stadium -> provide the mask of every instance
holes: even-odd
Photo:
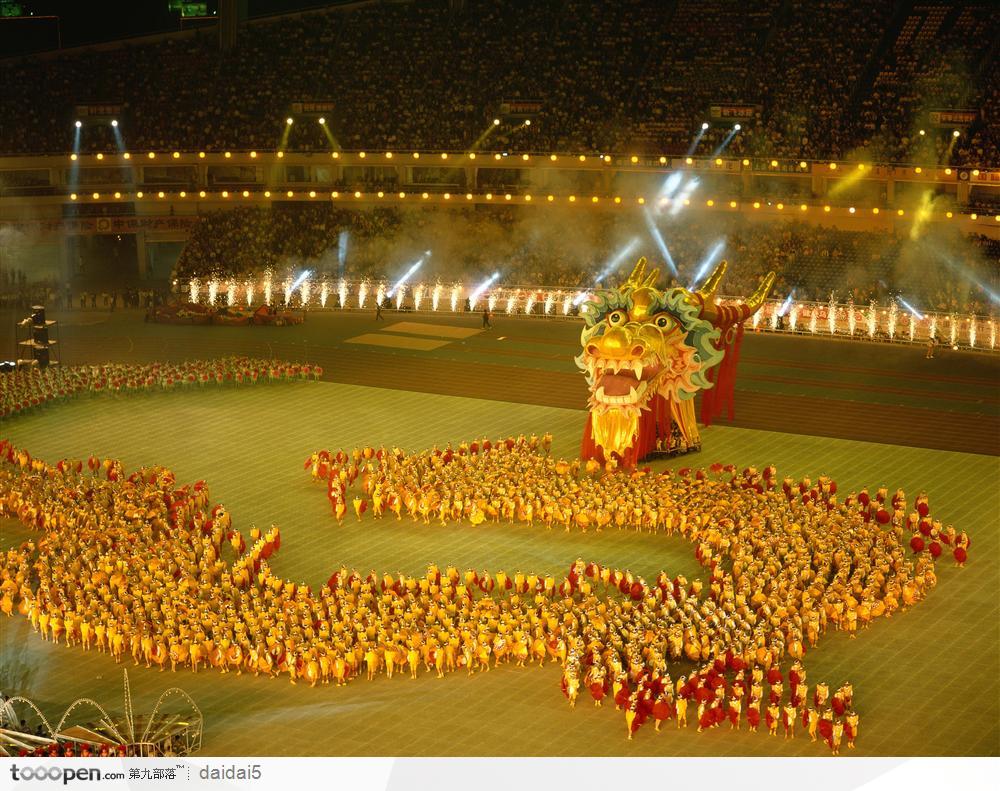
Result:
[[[997,70],[1000,7],[976,0],[627,0],[623,2],[440,0],[334,3],[229,0],[87,16],[76,3],[3,1],[0,175],[0,748],[6,756],[406,756],[997,757],[1000,753],[998,511],[1000,436],[1000,133]]]

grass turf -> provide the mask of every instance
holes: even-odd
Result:
[[[207,479],[214,500],[227,504],[238,527],[281,525],[283,549],[271,560],[275,573],[318,586],[341,563],[364,570],[420,572],[429,564],[563,572],[577,556],[651,575],[660,569],[697,577],[692,548],[679,540],[611,531],[598,535],[501,526],[418,526],[386,520],[334,525],[322,489],[312,484],[301,463],[312,450],[370,443],[417,449],[478,436],[552,431],[555,454],[574,455],[585,415],[580,411],[325,383],[300,383],[120,399],[87,399],[6,422],[1,433],[45,459],[96,454],[118,456],[128,468],[157,462],[172,467],[182,482]],[[1000,460],[991,457],[715,426],[704,432],[706,453],[668,463],[673,467],[730,460],[738,465],[776,463],[780,475],[832,474],[844,492],[865,485],[903,486],[911,500],[923,488],[930,494],[933,513],[972,535],[971,561],[965,570],[939,563],[940,587],[915,609],[878,623],[854,641],[829,633],[807,657],[810,683],[853,681],[862,722],[857,755],[1000,755],[1000,641],[997,504]],[[141,668],[129,671],[138,711],[150,708],[161,691],[174,683],[185,687],[206,714],[205,753],[216,755],[826,755],[826,749],[801,736],[790,743],[761,734],[643,729],[632,743],[624,739],[624,717],[610,707],[569,709],[559,690],[557,669],[505,669],[474,676],[358,681],[342,689],[210,673],[169,676]],[[19,617],[0,621],[0,689],[33,698],[51,716],[81,694],[119,710],[121,674],[108,656],[44,644]],[[0,546],[5,548],[25,538],[25,529],[9,522],[0,525]]]

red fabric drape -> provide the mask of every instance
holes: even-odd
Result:
[[[732,342],[721,347],[725,355],[721,363],[706,374],[706,378],[713,383],[713,387],[703,390],[700,417],[703,425],[708,426],[726,409],[729,421],[734,420],[734,396],[737,364],[745,327],[740,323]]]

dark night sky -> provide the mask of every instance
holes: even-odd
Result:
[[[14,5],[20,6],[25,15],[32,14],[36,17],[56,16],[60,18],[59,27],[63,48],[154,33],[181,29],[180,13],[169,9],[167,0],[13,0]],[[57,39],[55,23],[49,21],[0,19],[0,57],[55,48]],[[252,17],[338,4],[321,0],[246,0],[248,15]],[[218,0],[207,0],[208,13],[212,14],[218,7]]]

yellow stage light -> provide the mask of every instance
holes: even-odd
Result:
[[[78,197],[76,193],[71,193],[70,197],[73,201],[77,200],[77,196]]]
[[[450,193],[446,193],[448,192],[444,193],[444,199],[446,200],[450,200],[451,196]]]
[[[529,154],[526,153],[522,155],[522,160],[527,161],[530,159]]]
[[[973,169],[972,174],[974,177],[978,177],[980,174],[980,170],[978,169]]]
[[[808,167],[808,163],[805,161],[800,161],[799,165],[801,169],[805,169]]]
[[[547,200],[550,202],[554,201],[554,196],[550,194],[550,195],[547,196]]]
[[[198,154],[198,157],[203,159],[206,155],[204,151],[200,151]]]
[[[745,167],[750,165],[750,160],[745,158],[745,159],[742,160],[742,165]]]
[[[429,193],[425,192],[423,193],[422,194],[422,198],[425,199],[429,198]]]
[[[717,158],[715,159],[715,163],[717,166],[721,166],[723,161],[721,158]]]
[[[881,212],[880,211],[878,207],[874,207],[872,210],[873,214],[877,215]]]
[[[919,135],[921,136],[925,136],[925,134],[926,134],[924,129],[920,129],[919,131]]]
[[[865,166],[864,163],[859,163],[857,167],[858,170],[863,172],[865,170]]]
[[[391,151],[387,151],[385,155],[386,158],[388,159],[392,159],[393,155]]]
[[[378,191],[377,193],[377,197],[379,198],[383,198],[384,196],[384,192],[382,191]]]
[[[293,123],[293,118],[291,117],[287,117],[286,120],[286,124],[288,125],[292,125]]]
[[[472,200],[473,198],[473,197],[472,193],[467,193],[466,195],[466,199],[468,200]]]
[[[945,169],[945,174],[950,176],[952,174],[952,170],[950,167]]]
[[[130,160],[131,158],[131,154],[128,152],[124,152],[123,154],[123,158],[126,160]]]
[[[512,196],[510,193],[508,193],[504,196],[507,201],[511,200]]]
[[[179,197],[184,198],[186,198],[186,191],[180,191],[179,193]],[[118,193],[115,193],[115,197],[118,197]]]
[[[977,213],[972,213],[970,216],[972,220],[977,220],[978,218],[978,217]]]
[[[836,170],[838,165],[834,162],[830,162],[832,163],[829,163],[829,169],[832,170]]]
[[[488,192],[485,196],[487,200],[492,200],[493,195],[491,194],[493,193]]]
[[[953,212],[949,211],[946,212],[946,217],[950,219],[953,217]]]
[[[256,158],[257,156],[257,152],[255,151],[251,151],[249,155],[252,158]]]
[[[853,206],[849,208],[849,213],[854,214],[855,214],[856,210]]]
[[[269,198],[271,197],[271,193],[269,190],[265,190],[263,194],[265,198]]]
[[[91,197],[95,200],[99,199],[100,198],[100,194],[98,192],[94,192]],[[161,196],[162,198],[162,194],[161,192]]]
[[[331,199],[338,199],[339,197],[339,192],[337,191],[332,191],[331,194]]]
[[[784,204],[782,203],[778,203],[777,205],[777,209],[779,210],[783,210],[784,206]]]
[[[476,159],[476,155],[474,152],[470,152],[469,155],[468,154],[470,160],[474,160]]]
[[[292,198],[294,196],[294,192],[292,190],[288,190],[286,194],[288,198]]]
[[[206,197],[206,193],[204,190],[200,190],[202,191],[199,191],[199,197],[204,198]]]
[[[78,155],[74,153],[70,155],[70,157],[71,161],[75,161],[78,159]]]
[[[222,190],[221,195],[223,198],[227,198],[230,196],[229,195],[228,191],[223,191]]]
[[[581,155],[583,154],[579,155],[579,160],[580,162],[584,162],[586,158],[585,155]]]
[[[398,196],[400,199],[404,199],[406,195],[407,194],[403,191],[399,192]]]
[[[621,203],[621,197],[619,196],[615,196],[614,199],[614,203],[619,204]]]
[[[363,159],[364,158],[366,158],[366,152],[362,151],[360,152],[359,153],[359,157]]]
[[[276,155],[278,159],[283,158],[284,154],[284,152],[282,151],[277,151]]]
[[[800,210],[804,212],[807,211],[807,207],[808,208],[806,204],[801,204],[800,206]]]
[[[154,159],[156,155],[155,156],[155,152],[151,152],[153,151],[147,153],[149,154],[147,155],[149,159]]]
[[[320,125],[324,125],[326,124],[326,120],[325,117],[321,117],[317,120]]]
[[[104,156],[103,153],[99,153],[97,154],[96,155],[96,159],[99,160],[103,160]]]
[[[116,191],[114,194],[114,196],[116,199],[120,199],[121,197],[121,193]]]
[[[418,152],[413,152],[412,157],[415,159],[419,159],[420,157],[420,153]]]
[[[598,196],[592,196],[592,203],[597,203],[599,200]]]
[[[771,160],[771,162],[770,164],[772,168],[777,168],[778,166],[778,164],[777,160]]]
[[[331,153],[331,157],[334,159],[339,159],[339,152],[335,151]]]
[[[958,138],[960,135],[960,131],[956,129],[956,130],[953,131],[953,136],[954,138]]]
[[[312,190],[310,190],[309,193],[308,192],[310,198],[315,198],[316,196],[316,192]],[[246,197],[246,192],[245,195]]]
[[[499,153],[496,153],[494,156],[495,160],[500,160],[502,157],[503,156]]]
[[[687,157],[685,161],[687,165],[689,165],[693,164],[693,158],[689,157]]]
[[[636,155],[632,155],[630,158],[631,163],[634,164],[638,163],[638,158]],[[605,157],[605,161],[609,161],[610,157],[606,155]]]
[[[667,158],[666,157],[661,155],[659,159],[660,164],[666,164],[667,160]]]
[[[570,203],[571,202],[575,202],[576,200],[576,196],[574,195],[570,195],[568,199]]]
[[[706,205],[709,207],[715,206],[714,205],[714,200],[710,199],[706,201]]]
[[[922,172],[922,168],[918,166],[914,168],[914,172],[917,174],[923,173]]]
[[[729,204],[730,208],[735,208],[737,207],[737,203],[734,199],[732,202],[731,200]]]
[[[899,209],[897,212],[897,213],[899,216],[903,216],[904,215],[904,211],[903,209]]]
[[[824,208],[824,212],[830,213],[829,212],[831,211],[831,207],[829,205],[825,205]]]
[[[356,199],[361,197],[362,193],[359,191],[355,191],[354,196]]]
[[[180,152],[176,151],[175,150],[172,154],[172,156],[174,159],[178,159],[180,156]]]
[[[557,161],[557,155],[555,154],[551,154],[550,156],[550,160],[553,161]]]
[[[645,204],[645,198],[643,197],[639,197],[638,199],[638,203],[641,205]]]
[[[137,191],[136,196],[138,199],[142,199],[144,195],[145,194],[141,191]]]
[[[448,154],[444,152],[442,153],[441,154],[441,159],[443,160],[447,160],[448,158]]]
[[[752,204],[754,209],[759,209],[761,205],[760,202],[756,201]]]

